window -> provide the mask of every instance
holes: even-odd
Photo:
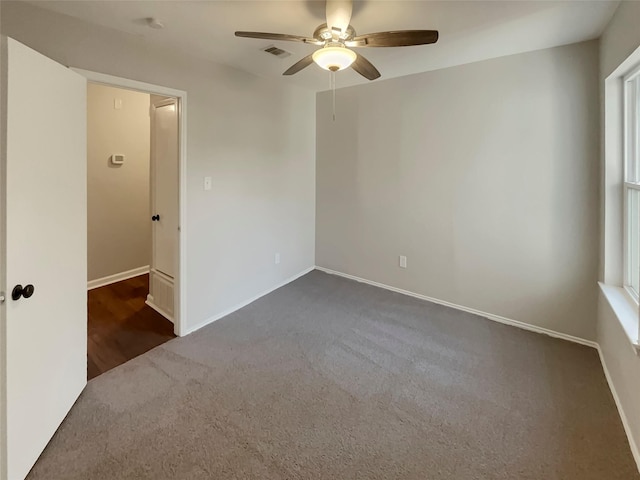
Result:
[[[600,289],[636,352],[640,356],[640,326],[639,305],[640,283],[640,46],[604,79],[604,116],[603,133],[604,139],[603,212],[603,242]]]
[[[624,228],[625,232],[624,271],[624,286],[635,300],[639,301],[640,283],[640,68],[637,68],[623,79],[624,85],[624,159],[625,163],[624,184]]]

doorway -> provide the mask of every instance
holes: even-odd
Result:
[[[87,384],[87,121],[87,80],[176,98],[179,118],[179,193],[178,250],[174,294],[174,333],[179,336],[186,334],[185,298],[186,238],[185,224],[186,194],[186,92],[66,67],[8,37],[0,37],[0,75],[3,85],[0,115],[0,192],[4,208],[0,209],[0,292],[12,293],[0,306],[0,390],[4,400],[0,405],[0,478],[24,478]]]
[[[88,78],[87,99],[88,297],[88,320],[87,367],[89,380],[183,333],[180,293],[184,287],[180,274],[182,266],[180,232],[182,205],[180,199],[184,153],[182,104],[185,94],[160,87],[144,88],[142,84],[131,88],[130,81],[111,77],[94,80],[91,72],[79,72]]]

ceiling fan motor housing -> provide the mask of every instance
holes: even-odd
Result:
[[[325,23],[318,26],[314,32],[313,36],[316,40],[326,42],[335,42],[333,41],[341,42],[348,41],[355,37],[356,33],[354,29],[350,24],[344,32],[340,30],[333,30],[328,27],[326,23]]]

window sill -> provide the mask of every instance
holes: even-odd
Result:
[[[601,290],[619,321],[636,354],[640,356],[639,325],[639,317],[638,306],[636,303],[623,288],[598,282]]]

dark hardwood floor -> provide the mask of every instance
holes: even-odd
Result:
[[[172,323],[150,307],[145,304],[148,288],[149,278],[148,274],[88,291],[88,378],[91,379],[175,337]]]

